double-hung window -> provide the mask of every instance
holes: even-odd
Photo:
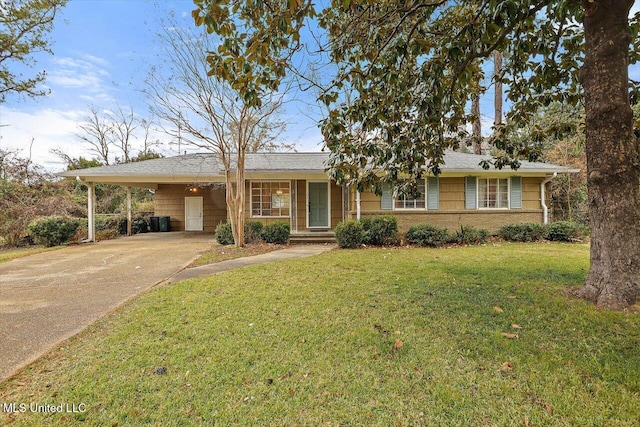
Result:
[[[508,179],[494,178],[478,178],[478,207],[488,209],[509,209],[509,192]]]
[[[290,212],[290,181],[251,181],[251,215],[254,217],[288,217]]]
[[[418,198],[413,198],[409,195],[399,196],[395,199],[394,209],[425,209],[425,179],[420,179],[417,183],[417,187],[420,194]]]

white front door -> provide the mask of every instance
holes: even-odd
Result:
[[[203,197],[185,197],[185,231],[203,231]]]

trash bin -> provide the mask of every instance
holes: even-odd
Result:
[[[159,217],[157,216],[151,216],[150,219],[150,231],[153,232],[158,232],[160,228],[159,225]]]
[[[170,230],[170,217],[168,216],[160,216],[159,219],[159,231],[162,232],[169,232]]]

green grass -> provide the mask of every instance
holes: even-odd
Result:
[[[582,244],[504,244],[497,246],[434,249],[337,250],[315,257],[254,267],[176,284],[147,293],[0,386],[0,402],[88,405],[85,414],[0,414],[0,424],[33,425],[299,425],[594,426],[638,426],[640,420],[640,321],[637,313],[608,312],[567,296],[566,289],[580,285],[588,269],[588,247]],[[502,333],[517,334],[517,338],[506,338]]]
[[[47,251],[54,250],[58,249],[59,247],[50,248],[46,248],[39,246],[35,247],[12,249],[6,249],[0,250],[0,264],[14,259],[39,253]]]

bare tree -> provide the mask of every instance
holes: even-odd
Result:
[[[142,140],[142,148],[138,156],[140,157],[144,157],[151,153],[153,148],[161,145],[160,139],[152,139],[151,134],[151,127],[153,123],[153,118],[149,119],[144,119],[144,118],[139,121],[139,125],[143,132],[144,132]]]
[[[230,85],[208,75],[207,53],[215,49],[214,41],[207,33],[179,27],[171,17],[169,22],[162,25],[163,31],[157,36],[162,43],[164,63],[151,69],[147,81],[146,92],[154,104],[154,112],[162,122],[167,123],[166,132],[174,137],[180,137],[180,142],[215,153],[225,172],[227,212],[232,226],[235,245],[244,246],[245,199],[244,170],[246,153],[251,151],[272,150],[280,147],[276,140],[284,129],[284,123],[278,118],[277,113],[283,102],[283,93],[264,94],[261,107],[249,107]]]
[[[124,163],[129,163],[132,156],[132,141],[135,137],[133,133],[138,126],[138,123],[136,119],[132,108],[130,106],[127,112],[125,111],[122,106],[118,105],[117,111],[108,115],[107,117],[111,122],[111,137],[114,145],[118,147],[122,153],[123,157],[121,160]]]
[[[78,125],[80,131],[77,135],[79,139],[88,144],[92,153],[96,155],[99,161],[106,165],[110,165],[110,149],[113,144],[112,138],[113,124],[108,116],[98,111],[97,107],[92,105],[89,112],[84,118],[84,122]]]

